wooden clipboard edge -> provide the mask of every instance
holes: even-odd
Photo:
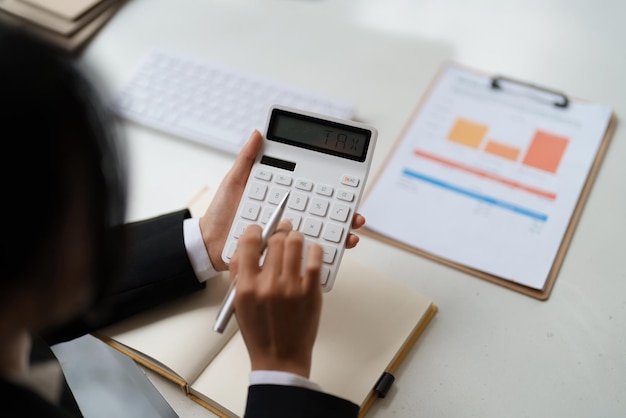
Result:
[[[612,111],[606,130],[584,184],[564,235],[560,246],[555,257],[551,271],[549,273],[543,292],[544,296],[543,300],[547,300],[549,296],[576,229],[577,225],[594,183],[602,163],[617,124],[617,115]]]
[[[416,326],[389,366],[385,371],[393,375],[393,374],[403,361],[408,353],[422,334],[438,311],[438,305],[431,303],[430,307],[422,319]],[[379,398],[377,393],[372,390],[365,401],[360,408],[358,417],[363,418],[377,399]]]
[[[544,285],[543,289],[535,289],[461,264],[405,244],[371,229],[366,224],[358,231],[362,235],[377,239],[385,243],[456,269],[542,301],[548,300],[551,293],[583,209],[604,157],[617,123],[617,115],[612,111],[606,130],[584,184],[556,255]],[[363,201],[365,201],[394,155],[407,132],[422,109],[423,105],[437,85],[445,69],[450,66],[456,66],[475,73],[487,75],[486,73],[450,60],[443,63],[438,70],[407,121],[384,160],[381,167],[373,178],[363,196]]]

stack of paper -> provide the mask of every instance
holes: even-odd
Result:
[[[96,32],[119,8],[124,0],[0,0],[0,21],[21,27],[42,38],[68,52],[75,52],[89,40]]]

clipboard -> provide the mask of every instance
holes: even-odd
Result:
[[[386,158],[381,168],[375,175],[366,191],[360,211],[367,219],[366,225],[362,228],[361,233],[420,256],[427,258],[536,299],[544,301],[549,298],[570,243],[617,123],[617,118],[613,110],[599,104],[603,117],[598,119],[597,147],[588,163],[588,171],[580,174],[580,183],[573,191],[569,191],[571,198],[570,212],[561,217],[562,230],[552,238],[554,254],[550,258],[542,286],[528,285],[456,258],[434,251],[427,245],[417,245],[411,241],[410,219],[409,211],[399,212],[393,207],[403,205],[405,197],[411,193],[397,186],[398,192],[390,191],[403,181],[402,187],[420,189],[438,189],[437,193],[448,198],[453,194],[458,201],[484,198],[479,189],[464,188],[431,175],[425,176],[408,171],[409,176],[415,174],[414,178],[407,179],[390,172],[400,168],[403,156],[399,153],[406,153],[410,135],[417,137],[416,132],[425,132],[416,127],[424,113],[433,114],[432,105],[429,109],[430,101],[444,82],[444,73],[451,67],[471,77],[485,78],[485,88],[491,91],[482,98],[483,102],[503,100],[504,94],[508,104],[518,99],[527,108],[546,106],[541,112],[557,112],[561,110],[565,116],[575,106],[595,105],[579,99],[573,99],[558,91],[500,75],[493,76],[455,62],[446,62],[439,70],[435,78],[418,104]],[[506,183],[500,189],[508,187],[512,190],[510,196],[533,193],[538,193],[538,189],[521,183],[518,179],[497,177],[490,169],[494,167],[508,168],[514,163],[519,173],[530,176],[536,174],[539,179],[543,175],[547,179],[558,174],[553,162],[530,158],[537,152],[530,150],[537,136],[526,149],[526,154],[519,152],[514,162],[513,151],[523,151],[521,146],[488,149],[490,143],[497,143],[489,138],[489,124],[466,119],[460,119],[457,114],[454,125],[448,132],[448,138],[436,138],[440,150],[463,148],[455,160],[442,158],[438,155],[421,152],[424,164],[444,166],[432,172],[443,173],[446,169],[464,171],[464,177],[483,177],[489,181],[494,180]],[[539,214],[513,205],[509,201],[502,204],[491,197],[484,205],[500,204],[499,207],[489,209],[492,213],[501,212],[512,219],[516,216],[535,216]],[[479,162],[493,161],[495,165],[483,170],[461,159],[459,155],[474,158]],[[482,144],[468,143],[473,129],[475,135],[481,125],[483,129]],[[396,223],[398,218],[407,222],[408,228],[402,225],[394,231],[386,228],[386,222]],[[455,129],[466,130],[467,136],[456,138],[451,136]],[[548,224],[554,217],[540,218],[535,222]],[[547,194],[534,199],[538,201],[554,196]],[[440,195],[425,195],[433,200]],[[533,163],[541,168],[523,166]],[[556,171],[552,173],[544,171],[552,168]],[[384,217],[397,219],[385,221]],[[384,214],[385,206],[390,213]],[[396,183],[390,182],[394,175]],[[439,224],[445,223],[439,218]],[[448,236],[449,241],[455,236]],[[437,230],[435,225],[431,231]]]

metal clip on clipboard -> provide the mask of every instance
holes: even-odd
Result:
[[[494,76],[491,81],[491,86],[493,89],[502,90],[506,89],[507,91],[523,93],[527,96],[540,101],[544,101],[557,107],[564,108],[568,107],[569,101],[566,95],[560,92],[543,87],[510,78],[503,76]]]

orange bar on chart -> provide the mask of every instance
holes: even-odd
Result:
[[[533,139],[523,160],[523,164],[529,166],[553,173],[556,173],[557,170],[566,148],[569,142],[568,138],[559,136],[542,131],[537,130]]]
[[[518,159],[521,151],[519,148],[513,147],[493,140],[489,140],[485,148],[485,152],[507,159],[514,161]]]
[[[462,118],[458,118],[448,135],[448,140],[474,148],[478,148],[488,129],[488,126],[470,121]]]

